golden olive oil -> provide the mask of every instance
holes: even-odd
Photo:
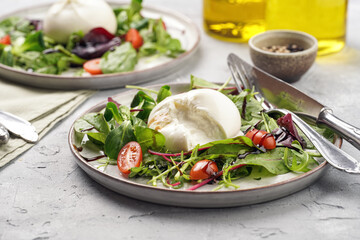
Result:
[[[345,46],[346,24],[347,0],[267,0],[265,13],[266,17],[266,29],[289,29],[303,31],[308,33],[316,37],[318,41],[318,55],[323,55],[339,51]]]
[[[205,31],[213,37],[228,41],[239,42],[245,42],[254,35],[265,30],[265,0],[203,0],[203,15]]]

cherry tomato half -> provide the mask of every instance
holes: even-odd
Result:
[[[117,162],[118,167],[121,172],[126,175],[130,173],[130,169],[134,167],[139,167],[142,161],[142,152],[140,144],[137,142],[134,141],[127,143],[120,151],[118,155]]]
[[[101,58],[96,58],[98,59],[93,59],[88,61],[83,64],[83,67],[86,72],[88,72],[93,75],[102,74],[102,71],[100,67],[100,62]]]
[[[0,38],[0,42],[1,44],[10,45],[11,43],[10,35],[5,35],[4,37]]]
[[[210,160],[205,159],[195,163],[190,172],[190,179],[193,180],[198,180],[207,179],[214,175],[218,172],[218,168],[215,162]]]
[[[125,41],[126,41],[131,43],[135,49],[139,49],[143,44],[143,39],[137,30],[133,28],[132,28],[126,33],[125,37]]]
[[[265,131],[256,129],[255,128],[246,133],[246,137],[250,138],[256,146],[257,145],[262,146],[266,149],[270,150],[275,148],[276,147],[276,143],[275,139],[273,135]]]

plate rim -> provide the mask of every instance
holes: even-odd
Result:
[[[84,76],[68,76],[49,74],[36,73],[18,69],[0,63],[0,70],[2,69],[7,71],[14,72],[18,74],[40,78],[47,78],[51,77],[57,79],[67,80],[71,79],[75,80],[82,79],[100,79],[117,77],[128,76],[134,74],[146,73],[163,68],[173,63],[173,61],[179,60],[180,61],[192,54],[195,53],[199,46],[201,39],[201,33],[199,27],[187,16],[174,10],[161,7],[154,7],[144,4],[143,7],[144,10],[153,11],[163,13],[165,13],[183,21],[193,26],[193,30],[196,32],[196,36],[195,44],[191,48],[187,50],[179,56],[169,61],[153,67],[145,69],[137,70],[129,71],[131,72],[114,73],[98,75]],[[28,10],[40,8],[50,7],[53,3],[42,3],[34,6],[28,7],[24,7],[8,13],[0,15],[0,21],[6,18],[19,14]],[[106,1],[110,6],[116,5],[121,6],[130,5],[124,2]],[[17,81],[6,79],[12,82],[19,82]]]
[[[326,160],[315,168],[296,177],[268,185],[259,187],[244,189],[234,189],[223,191],[213,191],[209,190],[201,191],[192,191],[184,189],[179,189],[161,188],[148,185],[131,181],[125,181],[105,173],[91,166],[79,153],[75,148],[74,150],[73,141],[72,141],[74,134],[74,125],[77,120],[86,114],[92,112],[99,108],[105,107],[107,100],[103,100],[88,109],[81,114],[75,119],[70,128],[68,135],[68,143],[71,151],[75,158],[77,164],[81,163],[86,168],[93,172],[98,173],[104,177],[113,181],[119,181],[124,184],[128,184],[137,187],[154,190],[154,191],[169,192],[174,192],[186,194],[230,194],[237,193],[254,191],[273,188],[291,183],[294,183],[326,169],[330,164]],[[110,97],[116,98],[125,94],[129,95],[138,91],[135,89],[131,89]],[[342,138],[336,136],[334,144],[341,149],[342,143]],[[189,83],[180,82],[182,83],[174,83],[166,84],[171,87],[175,85],[178,86],[189,86]],[[165,84],[156,84],[154,85],[145,86],[146,88],[155,89],[159,88]],[[94,179],[91,175],[90,178]]]

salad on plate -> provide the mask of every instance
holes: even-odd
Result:
[[[128,72],[133,71],[140,60],[145,59],[150,62],[158,58],[175,58],[185,52],[181,45],[180,40],[172,37],[167,30],[166,23],[160,18],[153,18],[145,17],[141,14],[142,0],[132,0],[129,6],[112,9],[104,0],[60,0],[49,8],[44,19],[42,20],[13,16],[0,21],[0,63],[14,68],[36,73],[60,75],[87,76],[92,75]]]
[[[289,173],[301,174],[311,170],[324,161],[313,145],[294,124],[290,114],[283,116],[270,116],[264,112],[261,103],[255,99],[253,90],[245,89],[240,92],[234,87],[228,85],[229,81],[220,85],[192,76],[189,91],[173,95],[168,85],[162,86],[158,91],[134,86],[127,86],[139,90],[133,98],[129,107],[109,97],[105,108],[99,112],[88,113],[76,120],[73,127],[75,139],[72,146],[84,160],[100,171],[116,170],[118,175],[135,181],[146,179],[147,184],[164,188],[195,190],[211,183],[212,190],[239,189],[242,179],[249,179],[256,181]],[[332,131],[312,126],[321,134],[331,141],[335,138]]]

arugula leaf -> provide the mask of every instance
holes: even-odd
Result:
[[[115,48],[115,50],[110,52],[110,51],[106,52],[102,57],[100,63],[100,67],[103,73],[110,73],[125,72],[132,71],[134,68],[137,62],[137,55],[136,51],[131,44],[132,43],[127,42]]]
[[[258,123],[260,121],[262,121],[262,116],[258,113],[263,110],[261,103],[254,98],[255,92],[247,89],[243,91],[239,93],[241,94],[237,95],[227,95],[235,104],[238,109],[242,119],[242,125],[241,130],[244,131]]]
[[[104,151],[107,156],[111,159],[117,159],[119,153],[122,147],[126,144],[131,141],[136,141],[136,138],[130,121],[124,121],[119,127],[111,131],[107,136],[104,147]]]
[[[211,154],[232,154],[238,156],[236,155],[241,154],[245,152],[251,151],[253,148],[245,144],[217,144],[208,149],[203,153],[202,152],[201,156]]]
[[[12,53],[12,47],[10,46],[4,46],[4,47],[1,53],[0,59],[0,63],[1,63],[8,66],[13,66],[14,64],[14,55]]]
[[[79,57],[63,47],[62,45],[57,45],[53,48],[58,51],[59,51],[68,57],[69,62],[74,64],[81,65],[86,62],[86,60]]]
[[[270,173],[278,175],[283,174],[284,174],[290,171],[283,161],[284,152],[284,148],[275,148],[275,149],[268,151],[264,153],[255,154],[251,154],[247,155],[244,159],[238,159],[235,163],[234,165],[243,164],[259,166],[261,166],[267,169]]]
[[[156,54],[163,55],[174,58],[186,51],[181,48],[181,42],[177,39],[172,38],[169,33],[165,29],[161,19],[158,20],[156,19],[149,20],[148,28],[140,32],[140,34],[143,38],[144,42],[143,46],[139,50],[140,56],[148,56]]]
[[[132,21],[134,17],[134,16],[139,15],[140,15],[140,12],[142,8],[142,0],[132,0],[131,3],[129,11],[129,17],[130,21]]]
[[[292,145],[293,149],[286,148],[284,152],[284,162],[287,167],[292,171],[297,172],[306,172],[310,170],[309,165],[317,163],[313,157],[309,155],[306,151],[303,150],[301,144],[297,141],[293,141]]]
[[[59,52],[55,52],[47,54],[43,54],[39,52],[33,51],[29,51],[22,53],[17,56],[17,63],[15,63],[25,69],[30,69],[36,72],[48,74],[58,74],[68,69],[69,65],[68,57],[63,54]]]
[[[201,78],[197,77],[193,75],[191,75],[190,89],[199,89],[208,88],[212,89],[217,90],[221,89],[222,86],[219,85],[205,80]],[[222,89],[221,92],[226,95],[235,90],[235,88],[233,89]]]
[[[142,0],[132,0],[130,6],[128,7],[122,8],[118,8],[113,10],[117,20],[117,34],[119,35],[125,35],[130,28],[135,28],[138,30],[147,26],[148,22],[148,19],[142,17],[140,13],[140,12],[142,8]]]
[[[248,137],[242,136],[238,136],[238,137],[221,140],[215,141],[205,144],[199,147],[202,148],[211,147],[216,145],[219,144],[243,144],[249,147],[255,147],[255,146],[252,141]]]
[[[30,21],[26,19],[16,16],[12,16],[1,21],[0,24],[0,37],[2,37],[6,35],[6,34],[10,34],[12,40],[16,39],[18,37],[23,37],[27,34],[34,30],[34,26],[30,24]]]

